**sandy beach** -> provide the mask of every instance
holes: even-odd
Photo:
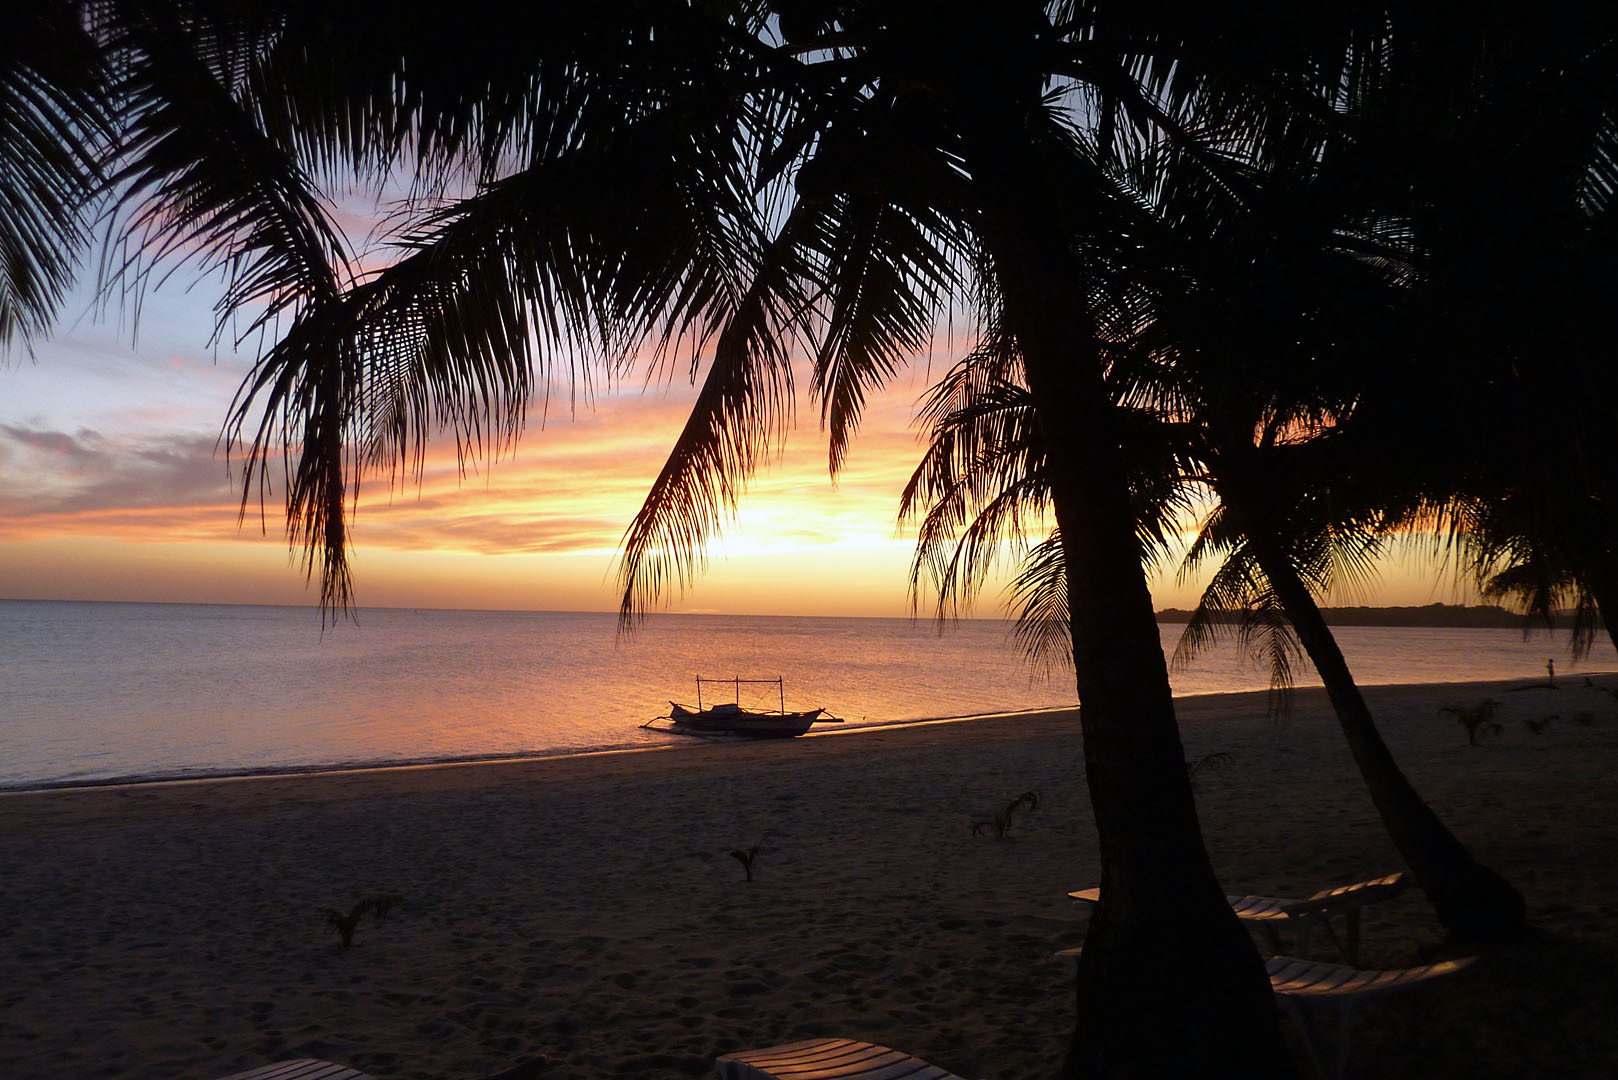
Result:
[[[831,1033],[892,1044],[971,1077],[1014,1080],[1052,1075],[1072,1024],[1071,970],[1050,953],[1081,940],[1084,915],[1065,895],[1099,875],[1076,717],[1050,713],[842,734],[778,743],[717,745],[550,760],[0,795],[0,1075],[13,1078],[160,1077],[208,1079],[278,1059],[308,1055],[346,1062],[386,1080],[474,1080],[543,1056],[548,1077],[698,1076],[724,1051]],[[1618,700],[1571,677],[1550,691],[1489,684],[1375,688],[1367,696],[1410,779],[1477,856],[1525,892],[1536,933],[1494,953],[1469,978],[1365,1008],[1355,1030],[1350,1075],[1388,1077],[1618,1076],[1618,946]],[[1219,755],[1195,774],[1205,839],[1226,891],[1289,896],[1401,869],[1319,691],[1300,691],[1287,718],[1267,718],[1262,693],[1183,699],[1179,708],[1188,759]],[[1409,964],[1443,939],[1418,889],[1366,912],[1364,965]],[[321,914],[376,894],[401,898],[385,922],[364,921],[346,950]],[[1441,705],[1498,698],[1500,728],[1473,746]],[[974,834],[971,825],[1030,789],[1042,799],[1005,840]],[[753,883],[730,851],[758,846]]]

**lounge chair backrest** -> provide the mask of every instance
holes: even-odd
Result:
[[[721,1080],[962,1080],[941,1067],[881,1045],[845,1039],[830,1038],[810,1040],[721,1056],[716,1060],[716,1070]]]
[[[1322,912],[1338,912],[1391,898],[1406,887],[1405,875],[1401,872],[1374,879],[1320,891],[1307,898],[1283,905],[1287,914],[1294,917]]]
[[[296,1059],[274,1063],[231,1075],[221,1080],[374,1080],[369,1075],[349,1067],[326,1061],[311,1059]]]

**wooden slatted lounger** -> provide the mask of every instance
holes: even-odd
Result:
[[[1320,1036],[1302,1003],[1330,1001],[1336,1005],[1339,1019],[1335,1076],[1340,1080],[1345,1074],[1353,1011],[1357,1003],[1370,997],[1411,988],[1416,985],[1453,976],[1476,961],[1476,956],[1393,970],[1363,970],[1348,966],[1277,956],[1267,961],[1267,969],[1273,989],[1283,1007],[1303,1031],[1317,1069],[1324,1076],[1318,1050]]]
[[[1312,929],[1322,926],[1345,963],[1357,966],[1359,961],[1360,911],[1366,905],[1390,898],[1407,887],[1403,872],[1321,891],[1301,900],[1256,896],[1227,896],[1228,901],[1238,916],[1259,931],[1270,951],[1274,953],[1286,952],[1277,930],[1282,925],[1296,926],[1299,930],[1297,952],[1308,952]],[[1093,888],[1068,893],[1073,899],[1092,904],[1099,903],[1100,889]],[[1331,920],[1336,915],[1344,916],[1346,940],[1339,940]]]
[[[311,1059],[299,1059],[275,1063],[225,1077],[220,1080],[374,1080],[369,1075],[348,1067],[330,1062]]]
[[[716,1061],[716,1070],[721,1080],[962,1080],[958,1076],[927,1062],[880,1045],[845,1039],[830,1038],[810,1040],[721,1056]]]

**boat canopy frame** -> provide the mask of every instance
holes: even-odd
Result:
[[[702,690],[704,683],[715,685],[728,685],[734,687],[734,700],[736,705],[740,707],[740,687],[745,684],[758,685],[773,685],[777,687],[779,704],[778,711],[785,716],[784,697],[784,677],[780,676],[774,679],[742,679],[738,677],[724,678],[698,676],[696,677],[697,687],[697,711],[702,712],[705,707],[703,703]]]

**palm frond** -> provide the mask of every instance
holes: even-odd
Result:
[[[1288,618],[1284,606],[1271,588],[1267,586],[1243,611],[1237,637],[1243,650],[1269,673],[1269,708],[1272,713],[1280,713],[1284,708],[1294,681],[1293,672],[1295,664],[1304,657],[1304,651]]]
[[[1182,671],[1201,653],[1215,644],[1234,627],[1238,615],[1264,591],[1255,562],[1238,537],[1229,535],[1224,508],[1220,507],[1211,514],[1183,558],[1178,578],[1183,582],[1202,564],[1219,552],[1223,558],[1204,588],[1171,657],[1171,667]]]
[[[1239,648],[1269,673],[1271,711],[1280,711],[1293,681],[1294,666],[1304,653],[1283,607],[1244,536],[1232,532],[1229,517],[1221,508],[1209,517],[1182,565],[1182,579],[1188,565],[1196,565],[1218,550],[1224,558],[1206,585],[1176,645],[1170,661],[1175,670],[1185,670],[1197,656],[1233,632]]]
[[[1073,660],[1067,567],[1059,529],[1028,550],[1008,590],[1015,617],[1014,636],[1024,655],[1036,671],[1048,675],[1053,671],[1072,667]]]
[[[239,338],[266,331],[311,305],[334,302],[349,277],[347,244],[329,214],[329,205],[296,157],[267,136],[238,90],[235,39],[240,28],[234,23],[219,24],[190,8],[131,3],[114,8],[119,17],[110,30],[111,51],[122,58],[115,91],[123,103],[122,138],[109,184],[116,195],[112,211],[115,218],[104,266],[108,289],[122,287],[138,292],[156,272],[170,273],[189,262],[226,275],[225,291],[216,311],[220,335],[235,312],[255,311]]]
[[[827,326],[816,356],[815,387],[822,400],[822,425],[829,430],[829,467],[834,477],[842,467],[867,394],[890,379],[909,355],[924,352],[929,346],[936,316],[943,303],[960,286],[959,251],[962,244],[959,228],[935,213],[915,214],[857,195],[842,200],[833,234],[825,238],[826,282],[832,301]]]
[[[237,338],[270,333],[285,321],[294,327],[272,352],[296,357],[297,371],[281,373],[280,421],[290,433],[295,422],[301,457],[287,472],[289,540],[306,551],[305,571],[321,570],[323,610],[346,609],[352,594],[346,555],[345,437],[361,376],[353,349],[307,329],[330,322],[350,279],[347,246],[324,198],[296,157],[269,138],[241,93],[241,73],[258,41],[255,23],[231,21],[189,6],[131,3],[116,6],[106,32],[111,52],[120,58],[114,90],[123,106],[117,164],[110,177],[113,222],[104,259],[105,289],[122,288],[137,297],[154,275],[192,264],[224,274],[225,288],[216,311],[216,337],[239,312],[253,312]],[[264,466],[255,449],[244,468],[243,513]],[[271,381],[262,366],[249,381]]]
[[[758,261],[757,207],[730,141],[739,103],[693,88],[691,98],[612,120],[579,146],[550,147],[548,156],[414,222],[396,238],[397,260],[344,292],[338,302],[300,313],[294,331],[262,358],[233,408],[230,438],[249,436],[248,473],[259,478],[273,443],[298,456],[291,499],[304,518],[342,484],[355,491],[365,466],[419,472],[432,431],[450,429],[461,461],[500,452],[516,440],[538,377],[548,390],[554,378],[588,389],[590,358],[603,358],[606,372],[649,341],[656,364],[688,349],[692,365],[739,304],[750,266]],[[774,293],[752,297],[771,334],[791,333],[805,306],[786,271],[773,278]],[[320,351],[350,358],[344,380],[310,379],[311,358]],[[314,437],[307,427],[329,407],[345,419],[347,439]],[[341,579],[341,551],[328,544],[320,557],[332,581]],[[748,469],[756,450],[751,435],[731,447]],[[784,424],[764,406],[762,428],[777,433]],[[760,385],[753,383],[729,400],[740,401]],[[328,456],[320,469],[310,459],[317,451]]]
[[[901,495],[900,517],[921,519],[909,580],[914,604],[928,587],[937,594],[937,613],[943,617],[969,603],[983,575],[1001,556],[1028,546],[1027,530],[1044,519],[1050,496],[1045,475],[1043,441],[1029,394],[1014,378],[1020,364],[1011,341],[991,326],[980,345],[948,371],[925,399],[918,419],[930,424],[931,434],[924,454]]]
[[[0,14],[0,353],[15,340],[30,352],[33,340],[47,331],[65,294],[70,289],[87,236],[87,206],[102,186],[100,163],[112,133],[104,59],[83,20],[79,4],[62,0],[9,5]]]
[[[682,432],[624,538],[619,571],[621,625],[629,626],[672,587],[687,588],[699,568],[705,543],[733,507],[744,483],[790,422],[793,393],[791,358],[793,342],[804,321],[804,307],[792,267],[800,226],[806,227],[818,214],[802,207],[763,253],[750,286],[735,301],[718,334],[711,365]]]

